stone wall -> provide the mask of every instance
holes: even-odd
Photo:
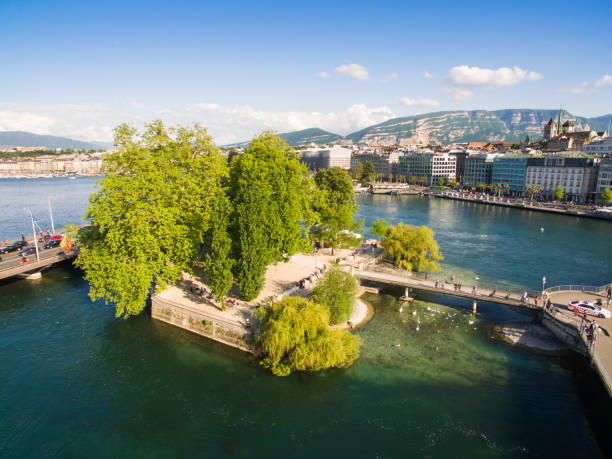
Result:
[[[205,313],[197,312],[165,299],[161,299],[157,296],[152,296],[151,314],[153,318],[159,320],[222,343],[248,352],[252,352],[251,343],[251,330],[247,327],[227,321],[223,321],[216,317],[209,316]]]

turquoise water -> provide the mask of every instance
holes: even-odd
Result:
[[[363,338],[361,359],[349,369],[278,378],[261,369],[251,357],[144,316],[126,320],[115,319],[112,307],[88,301],[86,284],[78,271],[66,266],[44,273],[42,280],[3,282],[0,287],[0,457],[94,456],[99,457],[340,457],[601,457],[609,455],[610,403],[600,384],[579,358],[536,355],[492,340],[487,328],[494,323],[529,319],[518,312],[482,302],[477,319],[469,314],[469,302],[421,293],[415,302],[399,314],[398,291],[389,290],[383,295],[366,297],[377,310],[372,321],[356,332]],[[434,226],[436,213],[426,211],[433,202],[406,200],[405,221],[418,224],[422,215],[429,215]],[[443,231],[441,222],[437,230],[447,263],[458,263],[462,247],[451,243],[453,230]],[[481,266],[470,249],[463,257],[494,279],[499,271],[486,272],[483,266],[498,266],[485,260]],[[585,229],[569,220],[570,231],[592,240]],[[376,215],[384,215],[384,201],[375,202]],[[393,203],[389,202],[389,219],[399,218]],[[601,258],[604,245],[587,256]],[[6,205],[6,188],[0,195],[0,206]],[[510,215],[511,221],[521,222],[522,215]],[[563,271],[548,274],[563,277]]]

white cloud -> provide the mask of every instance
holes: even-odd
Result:
[[[346,134],[373,124],[379,123],[393,117],[393,113],[388,107],[368,107],[362,104],[356,104],[341,112],[331,112],[327,113],[292,111],[265,111],[255,109],[247,105],[223,106],[216,104],[202,103],[189,106],[187,110],[192,118],[209,128],[209,132],[215,136],[215,140],[220,144],[230,143],[249,139],[256,133],[269,129],[281,132],[299,130],[313,127],[317,127],[341,134]]]
[[[439,102],[435,100],[426,98],[417,99],[413,99],[405,97],[400,99],[400,101],[404,106],[409,107],[416,107],[437,108],[441,105]]]
[[[326,79],[330,77],[330,76],[327,72],[323,71],[319,73],[317,75],[319,78]]]
[[[129,102],[116,109],[99,105],[71,105],[65,104],[43,105],[24,105],[0,103],[0,130],[21,130],[41,134],[48,134],[68,137],[88,141],[113,141],[113,127],[125,122],[133,124],[137,129],[143,129],[144,123],[160,117],[168,125],[180,124],[189,125],[197,122],[206,128],[218,144],[224,144],[247,140],[263,130],[272,130],[283,132],[317,127],[341,134],[346,134],[373,124],[379,123],[395,116],[391,109],[385,106],[371,107],[361,104],[356,104],[338,112],[276,111],[259,110],[248,105],[227,106],[215,103],[200,103],[187,106],[135,108]]]
[[[459,102],[464,101],[474,96],[474,94],[471,90],[463,88],[444,88],[444,92],[451,94],[453,102]]]
[[[595,82],[595,86],[600,87],[608,84],[612,84],[612,76],[607,74],[600,79]]]
[[[433,79],[434,77],[434,75],[429,72],[425,71],[424,74],[423,74],[426,79]]]
[[[399,74],[395,72],[392,72],[387,78],[388,81],[391,81],[399,79]]]
[[[572,94],[579,95],[586,95],[591,94],[595,91],[589,88],[590,84],[590,83],[586,81],[582,83],[580,87],[571,88],[568,92]]]
[[[491,86],[495,87],[512,86],[517,84],[523,80],[537,80],[542,78],[541,74],[516,67],[511,68],[507,67],[501,67],[497,69],[487,69],[464,65],[451,68],[449,72],[446,76],[447,81],[452,84],[458,86]]]
[[[341,76],[349,76],[356,79],[363,80],[369,80],[370,76],[367,68],[363,66],[356,64],[347,64],[345,65],[341,65],[335,68],[337,73]]]

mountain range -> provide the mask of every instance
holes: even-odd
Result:
[[[467,111],[443,111],[390,119],[386,121],[343,136],[317,128],[313,128],[279,134],[292,146],[298,146],[331,144],[340,142],[364,145],[389,145],[432,144],[477,141],[499,142],[503,141],[514,142],[523,141],[528,134],[532,142],[541,139],[544,126],[551,117],[557,121],[559,110],[525,109],[507,109],[492,111],[481,110]],[[48,135],[39,135],[22,131],[0,131],[0,146],[43,146],[51,149],[60,148],[83,149],[87,150],[113,147],[111,143],[88,142]],[[609,127],[612,122],[612,114],[591,118],[575,116],[566,111],[562,111],[563,122],[569,120],[574,123],[576,131],[584,130],[609,131]],[[245,147],[250,142],[246,141],[226,146]]]
[[[360,130],[344,137],[321,129],[315,128],[280,134],[291,146],[301,146],[313,143],[318,145],[341,141],[348,143],[372,145],[397,145],[446,143],[477,141],[499,142],[503,141],[512,142],[523,141],[528,134],[531,141],[541,140],[544,126],[551,118],[558,120],[559,110],[527,109],[507,109],[494,111],[479,110],[469,111],[443,111],[390,119],[386,121]],[[562,121],[571,120],[575,125],[575,131],[585,130],[606,131],[612,121],[612,114],[591,118],[575,116],[564,110],[562,114]],[[241,146],[249,143],[244,141]]]
[[[45,147],[49,149],[57,149],[55,148],[68,149],[96,150],[113,147],[113,143],[93,142],[86,142],[63,137],[48,135],[40,135],[22,131],[0,131],[0,146]]]

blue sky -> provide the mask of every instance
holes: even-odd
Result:
[[[64,135],[87,140],[110,140],[113,126],[125,121],[138,125],[158,117],[172,124],[198,121],[205,126],[220,144],[243,140],[264,129],[287,131],[316,126],[343,134],[392,117],[442,110],[563,107],[576,115],[594,116],[612,113],[612,1],[581,4],[574,2],[406,2],[390,1],[316,2],[256,2],[122,1],[89,2],[0,0],[0,55],[3,69],[0,73],[0,130],[26,130],[43,134]]]

